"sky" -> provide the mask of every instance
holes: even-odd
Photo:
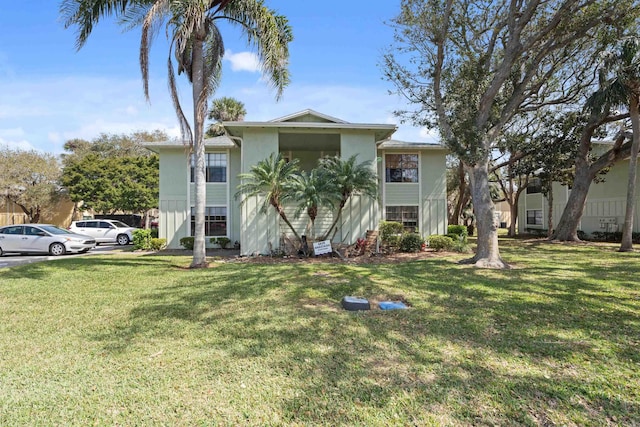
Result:
[[[92,139],[103,133],[129,133],[133,131],[163,129],[171,136],[180,136],[177,121],[168,93],[166,64],[168,48],[163,30],[154,42],[150,58],[150,102],[144,98],[138,59],[140,36],[139,28],[127,31],[113,17],[99,23],[82,49],[76,50],[76,33],[74,28],[65,29],[59,13],[59,0],[0,0],[0,146],[16,149],[31,149],[57,154],[62,153],[65,141],[75,138]],[[284,116],[309,108],[350,122],[398,124],[394,139],[417,142],[435,140],[427,130],[400,123],[392,111],[406,107],[403,99],[389,92],[394,89],[392,84],[384,80],[380,66],[383,54],[393,44],[393,30],[387,23],[398,13],[400,0],[328,0],[322,3],[288,0],[265,0],[267,5],[288,18],[295,36],[290,46],[290,63],[291,83],[277,102],[275,91],[266,84],[259,71],[255,55],[246,45],[237,29],[224,27],[223,34],[226,51],[221,85],[213,97],[231,96],[243,102],[247,111],[246,121],[262,121]],[[191,103],[190,87],[185,78],[180,76],[181,103],[187,112]]]

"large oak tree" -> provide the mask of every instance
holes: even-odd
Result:
[[[604,39],[602,32],[623,22],[638,9],[638,1],[623,3],[611,0],[571,0],[533,1],[493,0],[478,1],[434,0],[402,0],[400,13],[393,21],[396,37],[395,49],[384,56],[384,74],[415,107],[413,111],[398,112],[416,125],[437,127],[445,144],[461,159],[470,178],[471,194],[478,228],[478,243],[476,255],[470,261],[481,267],[504,268],[509,266],[500,258],[494,206],[490,197],[489,174],[491,154],[505,127],[519,114],[574,100],[591,72],[589,66]]]

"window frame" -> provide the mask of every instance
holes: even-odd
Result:
[[[226,184],[228,181],[228,177],[229,157],[227,152],[207,152],[205,155],[205,182],[208,184]],[[191,154],[189,162],[190,168],[190,183],[195,183],[195,159],[193,154]],[[213,168],[223,169],[223,173],[218,177],[222,180],[213,180]],[[224,165],[216,164],[215,160],[215,156],[220,156],[224,158]]]
[[[542,226],[544,225],[544,221],[543,210],[541,209],[527,209],[526,212],[526,224],[527,226],[531,225],[536,226]],[[530,212],[534,214],[530,216]]]
[[[230,224],[229,219],[229,211],[228,206],[216,205],[212,206],[205,206],[205,238],[216,237],[225,237],[229,238],[229,228]],[[195,232],[195,206],[192,206],[190,213],[190,236],[194,238]],[[224,234],[208,234],[208,231],[211,231],[211,227],[215,224],[219,224],[224,223]],[[224,209],[225,214],[223,215],[208,215],[209,211],[214,209]],[[207,218],[214,217],[220,217],[224,216],[225,220],[211,220]]]
[[[385,220],[387,221],[400,222],[405,230],[409,232],[415,232],[420,229],[420,212],[419,205],[385,205]],[[389,208],[398,209],[399,213],[400,220],[394,218],[390,218],[389,212]],[[415,209],[415,217],[408,215],[414,215],[414,212],[407,212],[407,208]]]
[[[385,183],[405,183],[416,184],[420,182],[420,153],[385,153]],[[399,161],[393,161],[388,158],[391,156],[399,156]],[[398,165],[396,167],[391,168],[390,164]],[[392,175],[391,170],[397,171]],[[410,165],[415,162],[415,167]],[[412,157],[407,159],[404,157]],[[409,172],[411,171],[416,171],[413,173]],[[399,177],[394,176],[399,174]]]

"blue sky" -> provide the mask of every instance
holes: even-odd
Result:
[[[113,20],[100,22],[84,47],[76,52],[74,29],[64,29],[58,13],[59,2],[52,0],[0,1],[0,146],[60,153],[65,141],[72,138],[92,139],[102,132],[125,133],[137,130],[165,129],[172,136],[178,136],[177,120],[167,92],[166,73],[167,46],[162,32],[153,44],[150,69],[151,103],[143,97],[138,60],[139,30],[126,31]],[[349,121],[367,123],[400,123],[391,112],[403,106],[403,100],[388,93],[393,85],[383,80],[379,66],[384,50],[392,43],[393,31],[385,22],[394,17],[399,9],[399,0],[347,1],[330,0],[320,3],[286,0],[266,0],[267,4],[288,18],[293,28],[295,39],[291,46],[290,70],[293,80],[277,103],[274,92],[262,81],[253,56],[236,30],[230,29],[224,32],[226,50],[222,83],[214,97],[232,96],[244,102],[248,112],[246,120],[268,120],[309,108]],[[393,138],[408,141],[432,140],[424,129],[401,125]],[[180,90],[183,108],[191,102],[188,82],[181,78]]]

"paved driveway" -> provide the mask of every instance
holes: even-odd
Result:
[[[126,250],[126,248],[131,248],[131,246],[127,246],[123,247],[115,245],[101,245],[84,254],[69,254],[60,256],[40,255],[30,255],[6,254],[0,258],[0,268],[11,267],[45,261],[51,261],[59,259],[64,259],[74,257],[89,256],[93,254],[102,254]]]

